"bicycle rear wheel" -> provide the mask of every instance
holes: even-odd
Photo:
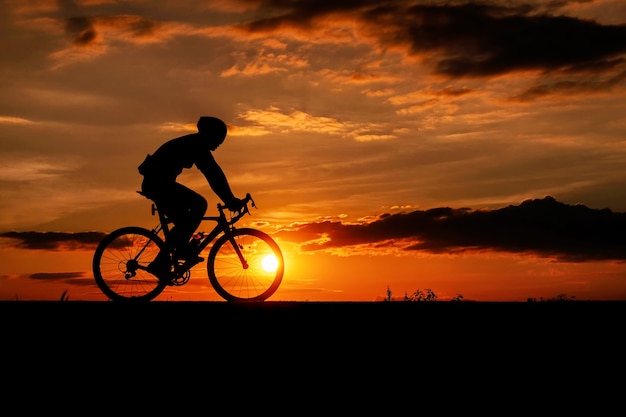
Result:
[[[101,291],[113,301],[150,301],[160,294],[164,289],[166,285],[155,276],[147,272],[145,268],[156,256],[165,245],[162,239],[151,231],[140,227],[125,227],[109,233],[99,244],[94,255],[92,268],[95,280]]]
[[[284,262],[282,253],[276,242],[267,234],[258,230],[246,228],[242,228],[221,236],[211,248],[207,262],[207,267],[210,283],[219,295],[227,301],[263,301],[273,295],[281,283],[284,271]],[[239,257],[238,251],[242,255],[244,263]]]

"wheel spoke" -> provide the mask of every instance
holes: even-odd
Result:
[[[270,297],[276,290],[280,284],[284,271],[283,256],[276,242],[268,235],[258,230],[245,228],[246,229],[238,229],[228,236],[223,236],[217,240],[210,252],[208,268],[210,282],[220,296],[229,301],[263,301]],[[270,256],[275,262],[274,267],[268,266],[267,260]],[[231,244],[233,239],[236,245]]]
[[[164,245],[163,241],[149,230],[137,227],[126,227],[112,232],[101,241],[94,255],[93,264],[94,277],[99,288],[111,299],[115,301],[148,301],[159,295],[165,287],[156,277],[145,270],[147,266],[156,256]]]

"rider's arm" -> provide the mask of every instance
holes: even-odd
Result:
[[[241,208],[241,201],[235,197],[231,189],[225,174],[214,158],[211,153],[206,153],[201,160],[196,161],[196,165],[206,178],[210,186],[215,193],[231,210],[236,211]]]

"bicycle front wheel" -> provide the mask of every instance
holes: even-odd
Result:
[[[284,271],[284,262],[282,253],[276,242],[267,234],[258,230],[246,228],[241,228],[221,236],[211,248],[207,263],[207,267],[210,283],[219,295],[227,301],[263,301],[273,295],[281,283]]]
[[[151,231],[140,227],[126,227],[114,231],[107,235],[99,244],[94,255],[92,268],[95,280],[101,291],[113,301],[150,301],[161,293],[166,285],[155,276],[147,272],[145,268],[156,256],[165,245],[162,239]]]

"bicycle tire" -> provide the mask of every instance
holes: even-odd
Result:
[[[231,302],[246,301],[264,301],[274,294],[281,283],[284,272],[284,261],[282,253],[277,243],[267,234],[259,230],[247,228],[240,228],[219,237],[211,248],[207,262],[207,269],[210,282],[215,291],[224,299]],[[269,255],[273,255],[276,263],[275,268],[269,271],[263,268],[263,261]],[[243,266],[231,243],[234,239],[248,263],[248,267]]]
[[[110,299],[114,301],[131,302],[150,301],[159,295],[164,289],[166,284],[161,282],[157,277],[151,274],[144,269],[134,267],[134,265],[147,266],[165,246],[164,241],[150,230],[140,227],[131,226],[118,229],[106,235],[95,250],[92,267],[95,280],[101,291]],[[134,272],[128,278],[126,274],[129,270]]]

